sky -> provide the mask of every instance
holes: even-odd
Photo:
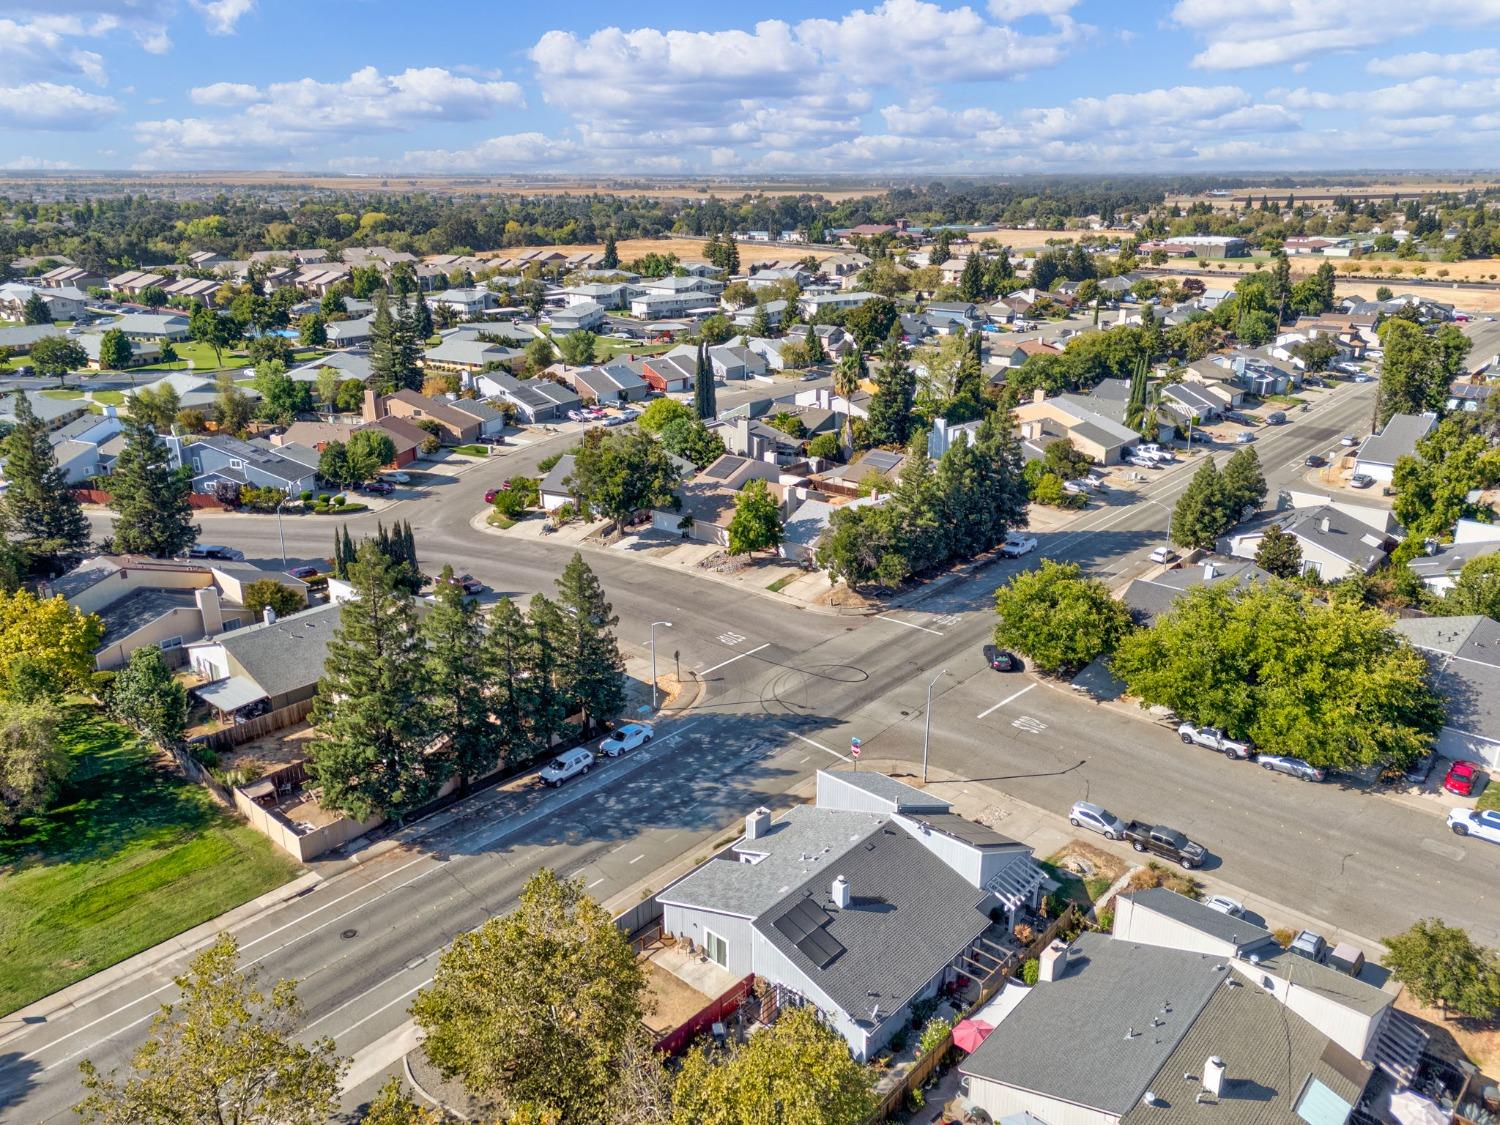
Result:
[[[1025,0],[709,3],[491,0],[5,0],[0,5],[0,167],[15,170],[280,169],[319,172],[738,174],[1119,172],[1494,168],[1500,164],[1500,0],[1358,0]]]

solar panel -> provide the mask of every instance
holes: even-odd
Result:
[[[830,919],[828,915],[809,898],[803,898],[774,922],[775,928],[795,944],[799,944],[811,933],[826,925]]]
[[[811,931],[806,937],[796,943],[798,949],[815,965],[822,970],[844,952],[845,948],[824,929],[820,927]]]

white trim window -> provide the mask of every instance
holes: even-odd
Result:
[[[720,935],[704,927],[704,950],[709,959],[723,968],[727,968],[727,941]]]

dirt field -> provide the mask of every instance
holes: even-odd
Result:
[[[1357,198],[1397,194],[1403,196],[1482,189],[1496,185],[1498,181],[1490,175],[1437,179],[1427,179],[1417,176],[1407,179],[1395,177],[1377,183],[1338,185],[1287,189],[1243,185],[1229,188],[1230,196],[1180,195],[1167,197],[1167,203],[1187,204],[1208,201],[1220,210],[1233,206],[1238,209],[1247,195],[1257,201],[1262,195],[1282,202],[1289,193],[1299,200],[1316,202],[1330,200],[1337,196],[1345,195]]]
[[[1429,296],[1434,300],[1453,305],[1464,311],[1489,313],[1500,312],[1500,290],[1445,283],[1450,279],[1443,279],[1445,285],[1404,286],[1409,291]],[[1374,300],[1377,288],[1384,286],[1398,292],[1403,291],[1403,282],[1412,280],[1411,275],[1351,278],[1340,272],[1336,279],[1336,293],[1340,296],[1352,295]],[[1235,273],[1252,271],[1257,265],[1240,263],[1237,268],[1231,262],[1231,268],[1226,270],[1226,285],[1231,283]],[[1300,269],[1297,260],[1293,258],[1293,277],[1310,274],[1316,266]],[[1500,262],[1482,260],[1471,263],[1455,263],[1450,269],[1466,264],[1500,267]],[[1437,280],[1431,268],[1422,280]],[[1207,275],[1199,274],[1199,279],[1214,284]],[[1487,281],[1489,272],[1486,268],[1482,275]]]
[[[625,263],[649,253],[676,254],[681,261],[702,262],[705,239],[675,238],[619,240],[617,249],[621,262]],[[786,246],[739,242],[738,247],[742,265],[773,260],[797,259],[811,254],[821,259],[840,253],[843,249],[836,247]],[[539,249],[571,254],[602,251],[602,244],[573,244],[536,247],[526,247],[482,252],[479,257],[507,257],[519,252]]]

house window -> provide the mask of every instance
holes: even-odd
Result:
[[[704,935],[704,951],[710,959],[721,967],[727,967],[727,943],[723,937],[705,928]]]
[[[244,462],[240,459],[231,458],[229,464],[231,468],[239,470],[244,468]]]
[[[183,639],[180,635],[166,638],[159,642],[159,648],[163,650],[173,649],[179,647],[183,644]]]

